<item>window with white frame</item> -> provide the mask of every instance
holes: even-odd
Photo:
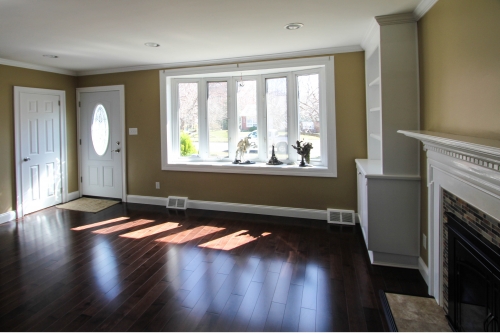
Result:
[[[162,116],[162,169],[170,170],[317,176],[336,177],[336,156],[333,57],[307,59],[206,67],[185,69],[165,70],[160,72]],[[310,168],[298,168],[300,157],[293,147],[297,141],[312,142]],[[255,163],[242,166],[230,163],[235,159],[238,142],[247,137],[251,144],[244,158]],[[284,163],[279,166],[266,165],[272,155],[273,147],[276,157]]]

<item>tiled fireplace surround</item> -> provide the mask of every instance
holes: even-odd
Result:
[[[429,252],[428,267],[421,261],[420,270],[429,285],[429,294],[435,297],[436,301],[447,311],[447,272],[445,268],[447,264],[447,234],[443,219],[444,212],[449,211],[473,228],[499,249],[500,239],[500,141],[459,136],[423,131],[398,131],[403,134],[422,141],[427,155],[428,207],[428,246]]]
[[[493,245],[500,251],[500,221],[492,217],[473,206],[451,193],[443,189],[442,193],[443,211],[452,213],[459,219],[464,222]],[[446,226],[443,230],[443,306],[447,314],[448,312],[448,231]],[[445,218],[444,225],[447,222]]]

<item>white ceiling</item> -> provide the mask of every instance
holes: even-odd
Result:
[[[320,53],[321,49],[342,48],[346,50],[359,48],[374,16],[413,12],[422,0],[42,0],[0,0],[0,58],[40,66],[47,66],[82,74],[108,69],[163,64],[167,66],[182,63],[291,53],[305,51]],[[283,29],[286,23],[299,22],[305,24],[302,29],[294,31]],[[146,42],[160,43],[160,48],[145,47]],[[44,54],[58,55],[58,59],[44,58]]]

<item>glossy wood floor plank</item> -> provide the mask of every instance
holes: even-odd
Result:
[[[427,286],[417,270],[375,266],[370,264],[359,227],[331,226],[322,221],[200,210],[170,211],[163,207],[122,203],[95,214],[51,208],[25,216],[21,221],[0,224],[0,328],[5,331],[310,331],[388,330],[377,294],[379,289],[426,295]]]
[[[299,324],[301,307],[303,291],[303,285],[291,284],[290,287],[287,298],[284,315],[282,323],[281,331],[285,331],[294,332],[298,331],[298,326]]]

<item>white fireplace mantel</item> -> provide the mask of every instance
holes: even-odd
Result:
[[[448,134],[428,131],[409,131],[399,130],[398,133],[418,139],[424,143],[428,148],[433,147],[439,147],[454,153],[463,154],[466,156],[470,156],[474,155],[476,159],[481,160],[481,162],[477,161],[476,164],[486,166],[498,171],[500,163],[500,141],[496,140],[473,137]],[[485,162],[494,164],[490,166],[485,164]]]
[[[427,155],[428,217],[428,237],[429,241],[428,274],[426,278],[429,288],[429,294],[435,297],[439,305],[443,304],[442,272],[443,248],[443,215],[442,190],[444,189],[495,218],[500,220],[500,140],[494,140],[425,131],[407,131],[401,130],[397,132],[416,139],[423,142]]]

